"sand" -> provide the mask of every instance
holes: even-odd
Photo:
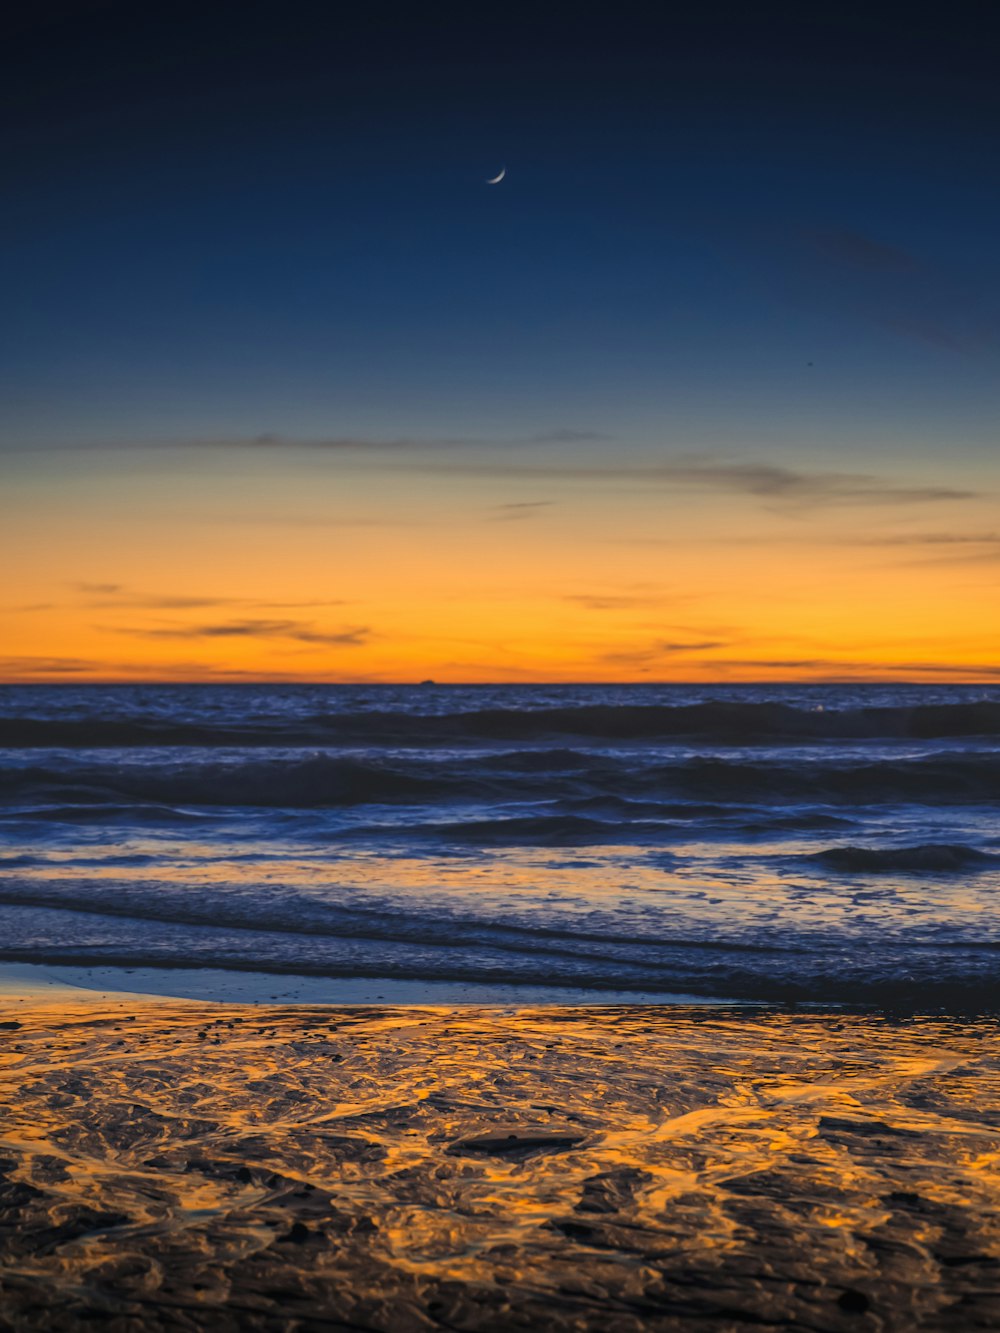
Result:
[[[58,993],[0,1000],[0,1329],[23,1329],[416,1330],[829,1330],[1000,1329],[1000,1045],[998,1023],[679,1008],[337,1008],[200,1004]]]

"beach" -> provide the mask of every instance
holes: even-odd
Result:
[[[1000,1327],[1000,1029],[996,1020],[700,1006],[436,1007],[213,1004],[55,987],[0,996],[0,1328],[13,1329],[507,1330],[856,1329],[983,1329]]]
[[[423,1331],[864,1330],[879,1333],[1000,1328],[1000,851],[996,831],[1000,690],[961,686],[218,687],[8,687],[0,721],[0,1330],[162,1329]]]

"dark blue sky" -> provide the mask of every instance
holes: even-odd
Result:
[[[639,17],[627,7],[429,10],[284,4],[135,6],[98,3],[41,7],[5,36],[3,427],[15,444],[258,434],[493,435],[591,427],[642,446],[674,427],[730,445],[737,435],[801,438],[804,420],[831,413],[851,438],[861,423],[891,433],[957,422],[969,449],[987,446],[995,423],[999,93],[982,11],[960,6],[935,22],[878,8],[720,5]],[[499,188],[482,183],[503,164],[509,173]]]

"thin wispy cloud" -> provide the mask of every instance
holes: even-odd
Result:
[[[726,640],[704,640],[692,642],[664,642],[659,645],[659,651],[668,654],[688,653],[693,652],[712,651],[731,646]]]
[[[129,596],[112,599],[92,600],[87,605],[91,607],[102,608],[114,605],[123,609],[208,609],[236,604],[236,599],[204,596],[168,595]]]
[[[609,651],[601,654],[599,660],[604,663],[634,669],[645,669],[681,655],[713,652],[732,646],[732,640],[704,639],[687,641],[660,640],[645,647]]]
[[[860,232],[842,228],[808,230],[802,234],[819,255],[858,269],[876,272],[918,272],[921,267],[920,261],[914,256],[898,246],[885,243]]]
[[[538,517],[543,510],[552,506],[554,502],[550,500],[510,502],[495,506],[488,516],[491,521],[498,522],[521,521]]]
[[[309,609],[327,608],[348,605],[345,599],[275,601],[255,598],[224,596],[194,596],[185,594],[144,592],[121,584],[102,584],[74,583],[70,587],[91,597],[84,605],[100,609],[116,608],[125,609],[175,610],[238,607],[265,610]]]
[[[419,528],[429,526],[427,522],[411,517],[384,516],[376,517],[347,517],[337,514],[304,513],[283,511],[267,512],[254,511],[237,513],[225,512],[201,516],[201,520],[215,526],[221,523],[244,526],[290,527],[296,529],[315,528],[337,532],[342,530]]]
[[[960,566],[993,565],[1000,562],[1000,545],[975,551],[953,551],[949,554],[927,555],[906,561],[898,562],[900,566],[919,567],[942,566]]]
[[[573,443],[606,442],[610,441],[615,437],[601,432],[590,430],[580,430],[569,428],[562,428],[538,434],[529,438],[526,442],[539,444],[556,443]]]
[[[903,550],[921,553],[897,564],[907,566],[958,565],[992,564],[1000,561],[1000,533],[936,533],[908,536],[904,535],[868,538],[859,544],[867,548]]]
[[[333,631],[322,630],[308,622],[286,619],[265,619],[261,618],[230,621],[206,624],[144,627],[140,626],[97,626],[102,632],[156,640],[278,639],[282,639],[314,645],[355,647],[365,645],[372,635],[368,626],[355,626]]]
[[[806,280],[820,295],[852,310],[894,334],[953,352],[974,352],[996,342],[996,333],[978,295],[934,265],[896,245],[852,229],[830,228],[801,232]]]
[[[242,438],[210,438],[194,441],[159,441],[159,447],[174,447],[204,449],[259,449],[280,451],[298,449],[338,452],[412,452],[424,449],[449,449],[469,447],[487,442],[470,437],[394,437],[336,436],[308,438],[282,436],[278,434],[265,433],[257,436]]]
[[[897,506],[961,502],[979,497],[982,491],[942,484],[908,483],[870,473],[797,468],[756,460],[733,460],[705,454],[673,454],[655,462],[590,462],[573,455],[566,459],[526,456],[525,450],[550,444],[569,445],[606,439],[597,432],[565,428],[542,435],[506,439],[465,437],[392,438],[336,436],[308,439],[269,434],[237,438],[164,440],[128,445],[133,449],[159,448],[190,452],[218,450],[309,451],[351,457],[353,467],[392,467],[395,472],[503,480],[532,485],[593,483],[621,488],[660,489],[749,497],[786,512],[826,506]],[[395,520],[364,518],[341,519],[319,515],[230,516],[229,521],[275,522],[301,526],[382,526]],[[79,584],[80,590],[110,596],[120,590],[117,584]],[[481,456],[499,450],[504,452],[503,458]]]
[[[746,658],[742,659],[721,659],[718,665],[738,670],[751,669],[776,670],[806,670],[820,672],[829,678],[865,676],[871,678],[929,675],[954,678],[960,681],[968,680],[1000,678],[1000,666],[986,666],[979,664],[947,664],[915,660],[883,661],[847,661],[825,658]]]
[[[592,482],[628,486],[651,486],[746,496],[786,506],[909,504],[959,501],[976,497],[976,491],[942,485],[905,485],[873,474],[799,469],[757,461],[733,461],[706,455],[677,455],[652,464],[525,461],[518,450],[515,457],[498,462],[469,461],[456,455],[475,455],[481,448],[541,444],[542,436],[507,441],[461,438],[383,440],[355,437],[292,441],[275,435],[244,439],[176,443],[178,448],[230,448],[301,449],[358,455],[361,462],[380,454],[393,455],[393,466],[398,470],[535,482]],[[571,443],[597,438],[589,432],[560,432],[544,437],[548,442]],[[443,448],[453,452],[446,460],[423,456]]]
[[[693,670],[727,678],[774,672],[802,673],[825,680],[889,679],[930,677],[958,680],[1000,680],[1000,666],[943,663],[912,658],[893,660],[842,660],[819,653],[778,656],[764,652],[754,657],[746,652],[754,636],[736,631],[729,637],[661,638],[643,645],[606,651],[596,659],[605,665],[655,676],[658,671],[675,671],[678,660],[688,662]],[[726,650],[743,649],[739,657]]]
[[[1000,533],[973,533],[950,532],[876,535],[830,533],[826,532],[803,533],[797,530],[791,535],[774,530],[764,535],[736,535],[715,533],[699,538],[689,537],[610,537],[605,539],[609,544],[660,547],[675,547],[699,544],[708,546],[771,547],[782,545],[829,547],[857,550],[884,549],[925,549],[957,550],[961,554],[941,556],[942,559],[979,559],[981,550],[983,559],[991,559],[993,548],[1000,550]]]
[[[306,438],[267,433],[249,437],[224,438],[189,441],[161,442],[161,447],[213,448],[234,449],[247,448],[282,451],[299,449],[331,452],[409,454],[425,451],[476,449],[598,443],[609,442],[614,437],[594,430],[565,427],[522,436],[490,436],[460,435],[380,437],[376,436],[336,435]]]
[[[955,502],[978,498],[978,491],[941,485],[904,485],[873,474],[801,470],[759,462],[730,462],[687,456],[652,464],[533,464],[529,463],[475,464],[425,462],[402,464],[407,470],[546,482],[591,482],[750,497],[789,507],[891,505]]]
[[[308,451],[337,453],[398,454],[404,455],[424,452],[583,444],[609,442],[616,437],[602,432],[572,427],[562,427],[530,434],[505,436],[453,435],[393,436],[342,434],[299,436],[267,431],[252,435],[113,439],[78,441],[71,444],[54,442],[45,446],[48,451],[67,451],[71,452],[169,450],[203,452],[220,450],[277,452]],[[4,447],[13,452],[23,452],[15,442],[9,440]],[[30,446],[37,453],[39,445]]]
[[[897,534],[859,539],[856,543],[868,546],[937,546],[1000,545],[1000,532],[972,532],[968,533],[952,532],[937,532],[933,533]]]
[[[445,450],[481,447],[579,444],[609,442],[613,437],[597,430],[562,427],[523,436],[478,436],[474,435],[374,437],[354,435],[300,438],[273,433],[265,433],[244,439],[211,439],[195,442],[195,447],[252,447],[270,449],[290,449],[299,448],[338,451],[357,451],[416,452],[422,449]]]
[[[69,657],[19,655],[0,656],[0,674],[18,675],[42,675],[91,673],[103,668],[103,663],[90,659]]]
[[[196,661],[174,661],[158,663],[151,674],[149,662],[122,662],[105,659],[24,655],[20,656],[0,656],[0,676],[10,680],[33,681],[80,676],[88,681],[144,680],[153,679],[174,682],[217,680],[265,679],[269,681],[302,679],[299,674],[275,669],[269,664],[266,669],[249,669]]]
[[[562,600],[595,612],[607,612],[626,611],[663,606],[667,602],[674,602],[687,599],[691,594],[678,595],[662,592],[663,593],[583,594],[565,594]]]

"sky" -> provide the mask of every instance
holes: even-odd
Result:
[[[0,509],[0,680],[550,681],[993,680],[1000,678],[1000,158],[1000,101],[984,6],[960,5],[927,17],[868,6],[743,5],[524,7],[178,3],[170,5],[43,1],[3,20],[0,63]]]

